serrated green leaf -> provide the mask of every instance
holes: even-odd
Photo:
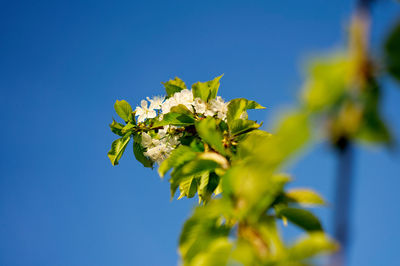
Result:
[[[287,207],[288,208],[282,207],[284,208],[280,208],[276,209],[277,215],[280,217],[284,217],[294,224],[302,228],[307,231],[321,231],[323,230],[320,222],[316,216],[309,211],[304,209],[295,208]]]
[[[385,54],[386,66],[389,73],[398,81],[400,81],[400,20],[393,29],[389,35],[389,36],[386,41],[385,46]]]
[[[124,100],[118,101],[120,100],[117,100],[114,105],[115,110],[120,117],[126,122],[132,120],[132,108],[129,103]]]
[[[324,200],[319,194],[314,191],[310,189],[290,189],[285,195],[289,201],[290,202],[299,203],[297,204],[304,205],[325,205],[325,201]]]
[[[237,98],[239,99],[234,99],[230,101],[228,105],[227,122],[230,128],[231,128],[231,124],[234,120],[239,119],[242,114],[243,113],[247,110],[252,109],[264,109],[266,108],[262,106],[256,102],[242,98]]]
[[[172,96],[175,93],[187,88],[185,84],[182,80],[177,77],[176,76],[174,80],[170,80],[166,82],[162,82],[166,90],[167,96],[168,97]]]
[[[119,160],[121,157],[126,147],[129,142],[131,137],[130,135],[127,135],[114,141],[111,146],[111,150],[108,152],[108,156],[113,166],[117,165]]]
[[[194,177],[190,177],[192,178],[185,179],[184,181],[180,182],[179,186],[180,192],[181,192],[179,198],[178,196],[178,200],[185,196],[188,198],[192,198],[196,194],[198,186],[198,178]]]
[[[219,82],[223,75],[222,75],[210,81],[204,82],[198,82],[192,85],[192,89],[194,97],[196,98],[200,98],[204,101],[207,102],[208,100],[216,98],[219,86],[220,86],[220,82]]]
[[[317,255],[331,253],[338,249],[338,244],[328,237],[322,232],[313,232],[302,238],[295,243],[288,251],[288,259],[295,261],[299,261],[304,260]]]
[[[170,113],[165,114],[162,121],[155,121],[152,127],[152,128],[156,128],[162,126],[168,125],[181,126],[187,126],[192,125],[196,122],[195,121],[194,117],[184,114],[178,113],[174,113],[170,112]]]
[[[226,155],[226,152],[222,142],[223,137],[221,132],[219,130],[216,119],[212,117],[208,117],[204,119],[199,121],[195,121],[195,125],[197,132],[202,140],[206,143],[210,145],[213,149],[223,155]]]
[[[158,172],[161,177],[163,177],[169,170],[173,168],[178,167],[187,162],[191,161],[196,158],[197,154],[197,153],[193,151],[190,147],[182,145],[177,148],[171,152],[170,156],[165,160],[163,161],[159,167]]]
[[[209,200],[219,184],[220,178],[218,175],[213,172],[209,173],[210,172],[207,172],[200,176],[198,191],[200,201],[201,200],[205,202]]]
[[[116,122],[113,118],[113,122],[109,125],[112,132],[117,135],[122,136],[124,136],[124,133],[122,133],[122,130],[124,126],[123,124]]]
[[[231,122],[230,130],[230,133],[233,135],[237,135],[249,132],[253,130],[258,129],[261,125],[256,123],[255,121],[249,120],[239,119],[237,119]]]
[[[134,136],[134,138],[133,151],[136,159],[145,167],[150,168],[152,168],[154,163],[153,161],[144,155],[145,149],[142,147],[141,142],[141,138],[139,134],[138,134]]]

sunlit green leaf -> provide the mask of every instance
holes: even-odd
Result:
[[[179,197],[177,198],[180,199],[185,196],[188,198],[192,198],[196,194],[198,186],[198,178],[194,177],[193,177],[186,179],[179,184],[179,188],[181,192]]]
[[[162,82],[166,90],[167,96],[168,97],[172,96],[175,93],[187,88],[186,87],[185,83],[182,80],[177,77],[176,76],[174,80],[170,80],[166,82]]]
[[[325,203],[324,199],[317,193],[314,191],[310,189],[292,189],[287,192],[286,193],[285,195],[289,201],[303,205],[324,205]]]
[[[253,109],[264,109],[266,108],[262,106],[256,102],[242,98],[237,98],[239,99],[234,99],[229,102],[228,106],[227,121],[231,129],[231,123],[235,120],[241,118],[241,116],[246,110]]]
[[[120,136],[124,136],[124,133],[122,133],[122,130],[124,126],[123,124],[116,122],[113,118],[113,122],[109,125],[112,132]]]
[[[338,245],[331,239],[321,232],[314,232],[305,236],[296,242],[288,251],[288,256],[291,260],[298,261],[304,260],[317,255],[331,253],[338,249]]]
[[[162,121],[155,121],[152,127],[155,128],[162,126],[169,125],[180,126],[184,126],[193,125],[195,121],[195,119],[191,116],[184,114],[178,113],[174,113],[170,112],[170,113],[165,114]]]
[[[230,131],[232,135],[237,135],[245,133],[251,131],[255,129],[258,129],[261,125],[256,123],[255,121],[249,120],[239,119],[235,119],[237,120],[232,121],[230,127]]]
[[[223,138],[222,134],[219,130],[216,119],[212,117],[208,117],[204,119],[199,121],[196,121],[195,125],[197,132],[199,135],[203,140],[205,142],[210,145],[213,149],[223,155],[227,154],[226,153],[225,149],[222,143]]]
[[[130,140],[130,135],[127,135],[114,141],[111,146],[111,150],[108,152],[108,156],[111,162],[114,166],[118,164],[118,162],[122,155],[126,147]]]
[[[208,100],[216,98],[218,90],[220,84],[219,80],[221,79],[223,75],[222,75],[210,81],[204,82],[198,82],[192,85],[192,89],[194,97],[196,98],[200,98],[204,101],[207,102]]]
[[[114,105],[115,110],[120,117],[126,122],[127,122],[130,120],[132,120],[132,108],[129,104],[129,103],[124,100],[118,101],[120,100],[117,100]]]

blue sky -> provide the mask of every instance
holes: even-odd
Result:
[[[169,182],[160,180],[156,172],[141,167],[129,150],[116,168],[112,167],[106,155],[114,136],[107,127],[115,115],[113,105],[116,99],[125,99],[135,106],[145,97],[164,93],[160,82],[178,76],[191,84],[197,81],[205,81],[224,73],[219,94],[227,100],[242,97],[257,100],[268,109],[250,114],[259,120],[265,120],[267,129],[282,108],[294,102],[302,82],[304,61],[311,56],[339,48],[345,44],[345,26],[353,7],[353,1],[340,0],[334,1],[315,0],[303,1],[104,1],[0,1],[0,107],[2,151],[0,158],[0,265],[66,265],[175,265],[178,259],[176,248],[179,232],[195,201],[185,200],[169,202]],[[353,228],[350,265],[400,265],[397,247],[400,236],[400,192],[400,158],[398,150],[390,151],[380,148],[357,148],[354,191]],[[332,201],[335,158],[326,144],[320,144],[310,150],[289,169],[295,178],[294,186],[313,187]],[[400,6],[393,1],[386,0],[376,5],[373,14],[373,47],[378,50],[389,27],[400,14]],[[390,79],[385,79],[383,112],[396,136],[400,138],[399,98],[400,91]],[[327,231],[331,231],[331,208],[318,210]],[[298,231],[288,227],[284,232],[288,241],[293,240]]]

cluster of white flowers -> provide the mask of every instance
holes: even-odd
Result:
[[[215,116],[222,120],[226,120],[227,110],[228,103],[224,102],[224,101],[219,95],[215,99],[211,99],[208,103],[199,98],[194,98],[192,91],[187,89],[181,91],[176,93],[171,97],[167,99],[164,97],[156,96],[151,99],[146,97],[150,104],[148,108],[148,103],[145,99],[141,101],[141,106],[136,107],[136,116],[138,116],[138,122],[143,122],[147,119],[151,118],[155,118],[157,114],[156,110],[161,110],[161,115],[169,113],[172,107],[180,105],[184,105],[189,111],[206,116]]]
[[[161,121],[163,115],[169,113],[172,107],[180,105],[184,105],[189,110],[198,114],[206,116],[215,116],[220,119],[226,120],[227,110],[228,103],[227,103],[219,96],[206,102],[199,98],[194,98],[192,91],[184,88],[184,90],[177,92],[168,98],[157,96],[151,99],[147,97],[147,101],[142,99],[140,106],[137,106],[135,110],[138,122],[143,122],[147,119],[155,118],[158,114]],[[172,150],[180,144],[179,139],[182,134],[174,134],[168,133],[168,129],[175,128],[171,126],[165,126],[159,130],[154,138],[145,132],[142,133],[142,145],[147,151],[143,154],[159,164],[168,157]]]
[[[175,148],[180,144],[179,139],[181,136],[181,134],[171,135],[173,134],[168,134],[168,126],[165,126],[164,129],[158,130],[157,136],[152,138],[150,135],[145,132],[142,133],[142,146],[148,150],[143,154],[148,157],[155,162],[159,164],[163,161],[170,155],[171,151]]]

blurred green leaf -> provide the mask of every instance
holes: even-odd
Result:
[[[130,140],[130,135],[127,135],[114,141],[111,146],[111,150],[108,152],[108,156],[113,166],[117,165],[119,160],[121,157],[126,147]]]
[[[117,100],[114,105],[115,110],[120,117],[126,122],[132,120],[132,108],[129,103],[124,100],[119,101]]]
[[[204,206],[197,207],[193,215],[185,223],[182,230],[179,242],[179,252],[183,258],[184,265],[195,265],[191,264],[196,256],[203,253],[209,253],[213,248],[215,241],[219,241],[221,239],[227,239],[230,229],[231,228],[220,223],[218,218],[226,209],[226,207],[217,201]]]
[[[204,82],[198,82],[192,85],[192,88],[193,94],[195,98],[199,98],[206,102],[211,99],[212,99],[216,98],[219,86],[220,86],[220,82],[219,82],[223,75],[222,75],[210,81]]]
[[[389,35],[388,39],[386,40],[385,47],[385,56],[387,69],[390,74],[398,81],[400,81],[400,20],[393,29]]]
[[[174,80],[170,80],[166,82],[161,82],[164,86],[166,90],[167,96],[168,97],[172,96],[175,93],[187,88],[185,84],[182,80],[177,77],[176,76]]]
[[[197,132],[203,141],[208,144],[216,151],[223,155],[226,155],[226,152],[222,142],[223,137],[221,131],[220,133],[219,128],[217,125],[217,120],[212,117],[208,117],[204,119],[199,121],[196,121],[195,125]]]
[[[352,72],[352,65],[347,56],[339,54],[329,58],[322,58],[314,61],[309,68],[309,75],[303,89],[302,99],[306,107],[311,110],[316,111],[332,108],[343,96],[350,84]]]
[[[242,98],[237,98],[239,99],[234,99],[230,101],[228,105],[227,122],[230,128],[232,128],[232,122],[235,120],[240,118],[240,117],[246,110],[251,109],[264,109],[266,108],[262,106],[256,102]]]
[[[143,166],[148,168],[152,168],[154,163],[153,162],[151,159],[147,158],[144,154],[145,150],[142,146],[141,143],[141,138],[138,134],[134,136],[133,151],[135,157]]]
[[[313,232],[304,237],[296,242],[288,251],[288,258],[294,261],[299,261],[307,259],[314,256],[328,253],[332,253],[338,249],[338,245],[334,241],[327,237],[324,233],[320,232]]]
[[[305,230],[310,231],[322,231],[322,227],[320,222],[316,216],[309,211],[304,209],[285,207],[281,208],[277,208],[276,211],[278,216],[287,218],[289,221]]]
[[[158,172],[161,177],[162,177],[171,169],[179,166],[196,158],[197,154],[191,148],[187,146],[182,145],[172,151],[169,157],[164,160],[159,167]]]
[[[227,265],[230,253],[232,249],[232,245],[227,238],[221,237],[216,239],[210,243],[206,251],[201,253],[197,255],[189,265],[196,266],[216,266]]]
[[[314,191],[310,189],[292,189],[287,192],[286,193],[285,195],[289,201],[297,203],[301,205],[325,205],[325,201],[324,200],[319,194]]]

